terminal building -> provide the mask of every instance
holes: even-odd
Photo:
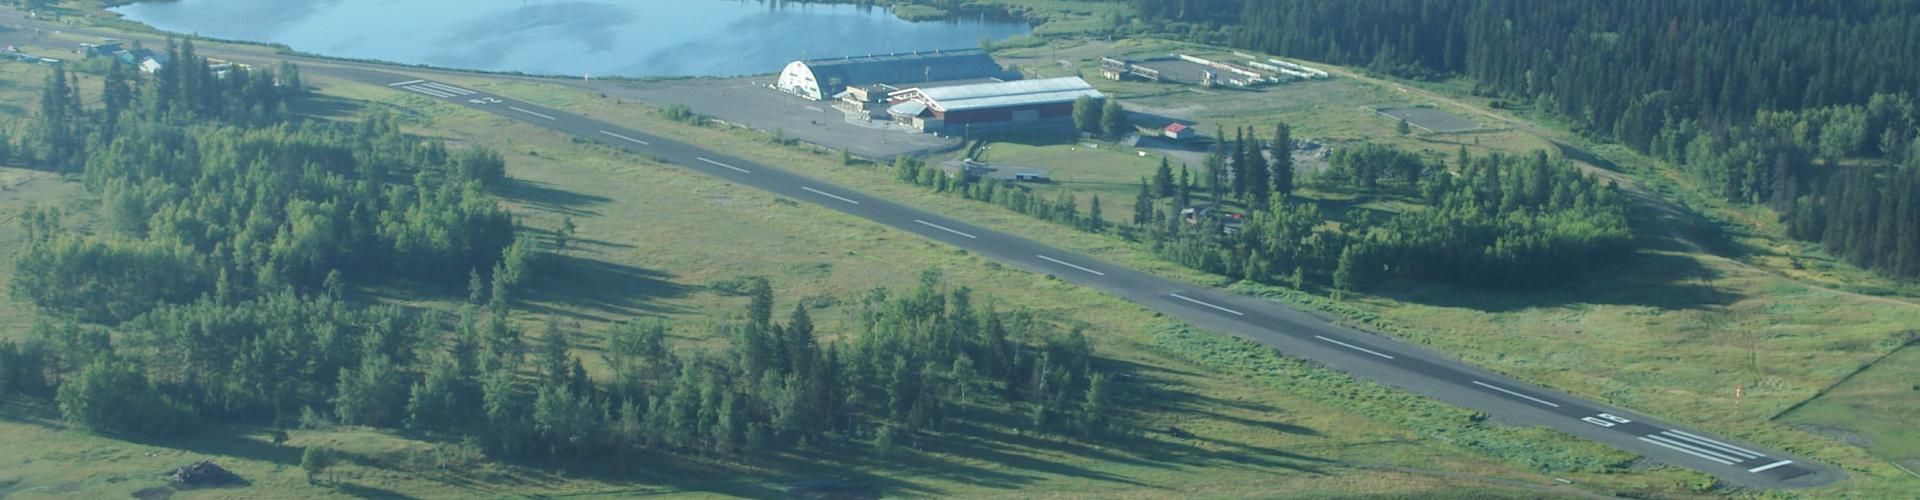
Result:
[[[905,89],[889,93],[887,113],[894,121],[924,132],[953,134],[1050,128],[1071,129],[1074,102],[1083,97],[1103,101],[1107,97],[1079,77],[1056,78]]]
[[[843,94],[850,88],[878,89],[885,90],[921,86],[938,82],[954,83],[1008,79],[1012,76],[984,51],[979,49],[959,49],[795,61],[787,65],[776,81],[775,87],[782,91],[816,101],[846,98]]]

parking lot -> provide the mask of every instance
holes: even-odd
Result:
[[[654,106],[685,105],[696,113],[727,122],[769,132],[778,131],[794,139],[835,149],[843,148],[858,156],[876,159],[887,159],[900,155],[915,155],[946,150],[960,146],[960,138],[940,137],[899,127],[887,122],[852,119],[826,102],[807,100],[767,87],[773,76],[762,76],[726,79],[701,79],[652,82],[595,82],[595,89],[615,97],[643,102]]]

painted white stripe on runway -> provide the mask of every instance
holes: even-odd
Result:
[[[975,235],[960,231],[922,220],[915,219],[916,223],[944,231],[971,239],[978,239]]]
[[[602,134],[632,142],[642,145],[652,145],[649,143],[642,140],[629,137],[619,134],[603,130],[599,132]]]
[[[424,88],[417,86],[407,86],[399,88],[439,98],[450,98],[454,97],[453,95],[431,89]]]
[[[1206,302],[1187,297],[1178,293],[1172,293],[1171,296],[1185,301],[1211,308],[1232,314],[1238,316],[1245,316],[1241,312]]]
[[[1715,440],[1678,430],[1669,430],[1665,433],[1671,434],[1674,437],[1696,442],[1700,444],[1730,452],[1736,455],[1751,459],[1762,458],[1764,454]]]
[[[810,192],[831,198],[851,204],[857,205],[861,203],[855,200],[822,191],[809,187],[802,186],[802,189]]]
[[[1085,267],[1060,260],[1044,255],[1037,255],[1038,258],[1085,272],[1099,276],[1105,276],[1105,273]]]
[[[409,85],[419,83],[423,83],[423,80],[416,79],[402,82],[390,83],[389,86],[394,87]]]
[[[543,114],[529,110],[513,106],[509,106],[510,109],[531,115],[539,117],[550,120],[555,120],[554,117]]]
[[[1753,473],[1757,473],[1793,463],[1791,460],[1784,460],[1766,465],[1748,469],[1748,472]]]
[[[1561,405],[1530,396],[1501,387],[1475,380],[1473,383],[1478,385],[1544,405],[1557,408]]]
[[[1639,439],[1646,442],[1685,453],[1726,465],[1732,465],[1733,462],[1699,453],[1688,449],[1678,447],[1657,441],[1652,440],[1645,437],[1640,437]]]
[[[454,92],[463,96],[469,96],[477,93],[466,88],[453,87],[453,85],[446,85],[437,81],[428,81],[428,83],[422,83],[421,87],[426,87],[439,88],[448,92]]]
[[[1355,345],[1319,335],[1314,336],[1321,340],[1339,345],[1387,359],[1396,359],[1392,356]]]
[[[1724,454],[1724,453],[1672,439],[1661,435],[1647,435],[1645,438],[1655,441],[1681,447],[1718,458],[1730,461],[1730,463],[1736,463],[1742,461],[1740,458]]]
[[[703,162],[729,169],[743,173],[751,173],[750,171],[745,169],[712,160],[702,157],[697,157],[696,159]],[[812,190],[809,188],[802,188],[805,189]]]

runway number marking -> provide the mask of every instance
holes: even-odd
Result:
[[[504,102],[499,99],[491,97],[483,97],[479,98],[471,99],[468,102],[475,104],[498,104]]]
[[[1244,314],[1238,311],[1202,301],[1187,297],[1178,293],[1172,293],[1170,296],[1192,303],[1207,307],[1221,311],[1238,316],[1244,316]]]
[[[1082,266],[1070,263],[1044,255],[1037,255],[1038,258],[1054,263],[1098,276],[1105,276],[1105,273]]]
[[[393,83],[389,84],[390,87],[396,87],[410,85],[424,82],[424,80],[420,80],[419,79]]]
[[[851,204],[858,205],[861,203],[855,200],[818,190],[810,187],[804,187],[803,185],[802,189],[813,193],[831,198]]]
[[[1610,428],[1620,424],[1630,423],[1631,420],[1605,413],[1601,413],[1594,416],[1584,417],[1581,420],[1603,427]]]
[[[1561,405],[1530,396],[1501,387],[1475,380],[1473,384],[1494,390],[1550,407],[1558,408]]]
[[[1393,356],[1362,347],[1356,345],[1315,334],[1315,338],[1331,343],[1390,360],[1395,359]]]
[[[922,225],[971,239],[978,239],[975,235],[960,231],[936,224],[922,220],[916,219],[915,222]]]

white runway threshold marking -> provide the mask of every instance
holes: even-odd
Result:
[[[1719,441],[1678,430],[1669,430],[1664,433],[1680,440],[1688,441],[1725,452],[1738,458],[1747,459],[1756,459],[1764,457],[1763,454],[1750,450]]]
[[[643,145],[651,145],[648,142],[608,131],[603,130],[599,133],[609,136]]]
[[[978,239],[975,235],[960,231],[936,224],[922,220],[916,219],[915,222],[922,225],[957,235],[971,239]]]
[[[1641,436],[1639,440],[1684,453],[1726,465],[1731,465],[1736,462],[1717,455],[1708,454],[1693,448],[1679,446],[1663,440],[1651,439],[1658,436]]]
[[[1475,380],[1473,383],[1474,384],[1501,392],[1547,406],[1557,408],[1561,405],[1530,396],[1501,387]]]
[[[824,196],[851,204],[858,205],[861,203],[855,200],[818,190],[810,187],[803,186],[802,189],[819,195]]]
[[[417,80],[412,80],[400,82],[390,83],[389,87],[395,87],[416,84],[426,82],[423,80],[415,79]]]
[[[710,164],[733,170],[742,173],[751,173],[750,171],[745,169],[712,160],[702,157],[696,157],[697,160]]]
[[[1783,460],[1781,461],[1766,465],[1748,469],[1748,472],[1753,473],[1757,473],[1794,463],[1790,460]]]
[[[424,82],[419,86],[427,87],[460,95],[469,95],[474,94],[477,92],[449,85],[433,82]]]
[[[1185,301],[1214,309],[1238,316],[1245,316],[1242,312],[1231,309],[1206,302],[1187,297],[1178,293],[1170,293],[1171,296]]]
[[[439,91],[418,86],[404,86],[398,88],[439,98],[450,98],[454,97],[453,95]]]
[[[509,106],[510,109],[549,120],[555,120],[554,117],[529,110],[513,106]]]
[[[1070,263],[1044,255],[1037,255],[1038,258],[1054,263],[1099,276],[1105,276],[1105,273],[1082,266]]]
[[[1323,336],[1315,335],[1315,338],[1349,348],[1387,359],[1396,359],[1392,356],[1362,347]]]

